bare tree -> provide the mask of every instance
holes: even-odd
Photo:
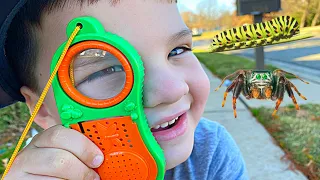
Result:
[[[227,29],[232,27],[233,23],[232,18],[232,14],[230,12],[226,11],[224,12],[223,12],[219,18],[219,22],[221,22],[221,28],[223,29]]]
[[[319,19],[320,13],[320,0],[318,3],[318,7],[315,15],[312,21],[311,26],[315,26],[317,23]]]
[[[195,24],[194,25],[195,19],[195,14],[189,11],[187,11],[182,13],[181,14],[181,15],[185,23],[188,27],[189,28],[191,29],[194,28]]]
[[[203,0],[197,5],[197,9],[199,16],[200,18],[201,16],[201,21],[206,24],[206,29],[212,29],[220,25],[217,24],[217,20],[221,12],[218,6],[218,1],[216,0]]]
[[[305,4],[304,10],[301,18],[300,28],[306,27],[305,26],[306,20],[307,19],[308,11],[310,9],[308,9],[310,2],[310,0],[304,0]]]

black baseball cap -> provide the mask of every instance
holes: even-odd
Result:
[[[24,102],[25,101],[24,97],[20,93],[21,84],[18,79],[13,70],[9,65],[8,60],[6,57],[5,48],[5,44],[7,32],[13,19],[18,12],[23,7],[27,0],[0,0],[1,3],[0,8],[0,23],[1,27],[0,32],[0,108],[2,108],[12,104],[18,101]]]

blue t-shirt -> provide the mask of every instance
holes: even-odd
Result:
[[[189,158],[183,163],[170,170],[166,171],[165,180],[240,180],[249,179],[247,173],[246,167],[241,153],[238,147],[233,139],[223,126],[213,121],[203,118],[202,118],[199,123],[195,131],[195,137],[193,150]]]

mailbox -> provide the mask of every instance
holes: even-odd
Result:
[[[236,0],[237,8],[237,14],[238,16],[250,14],[260,14],[273,12],[282,10],[281,9],[281,0]]]

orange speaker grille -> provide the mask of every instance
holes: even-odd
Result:
[[[135,180],[133,179],[145,180],[156,179],[157,173],[157,166],[155,161],[144,144],[139,132],[136,124],[132,122],[131,117],[117,117],[115,118],[98,120],[94,121],[89,121],[71,125],[71,128],[81,132],[97,145],[101,149],[105,156],[105,160],[101,166],[95,170],[100,176],[102,180],[116,179],[119,180]]]

